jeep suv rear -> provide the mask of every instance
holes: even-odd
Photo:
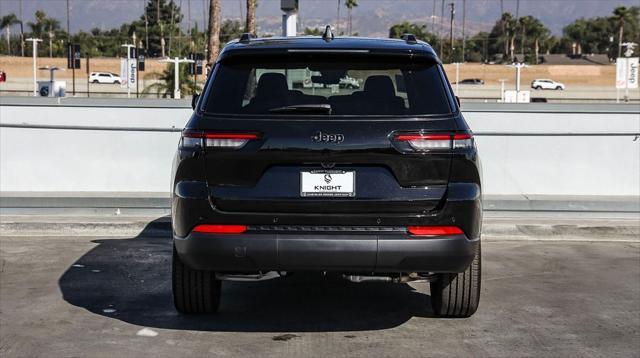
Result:
[[[218,309],[222,280],[264,280],[302,271],[334,272],[351,281],[430,282],[432,310],[441,317],[468,317],[476,311],[480,292],[480,252],[481,200],[480,165],[472,133],[464,120],[438,57],[429,45],[410,36],[402,40],[355,38],[319,38],[313,37],[253,39],[247,36],[226,46],[218,58],[201,96],[194,101],[194,113],[184,129],[174,161],[172,185],[173,265],[173,292],[176,309],[182,313],[214,312]],[[343,86],[344,78],[350,78],[353,86]]]

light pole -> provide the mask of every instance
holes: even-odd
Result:
[[[456,81],[455,92],[456,96],[459,96],[459,70],[460,64],[459,62],[455,62],[456,70]]]
[[[501,84],[501,97],[500,102],[502,102],[502,104],[505,100],[505,82],[507,82],[507,80],[505,79],[499,79],[499,81]]]
[[[181,97],[180,89],[179,84],[179,64],[182,63],[191,63],[195,62],[194,60],[186,59],[187,58],[180,59],[177,57],[172,58],[174,59],[169,59],[169,58],[161,60],[160,61],[160,62],[167,63],[173,63],[174,65],[174,99],[180,99]]]
[[[529,66],[524,63],[514,63],[511,65],[507,65],[507,67],[512,67],[516,69],[516,96],[518,99],[518,97],[520,93],[521,71],[522,68],[529,67]]]
[[[32,41],[33,55],[33,96],[37,96],[37,67],[36,63],[37,55],[37,48],[38,42],[42,42],[42,39],[34,38],[29,38],[25,40],[28,41]]]
[[[450,9],[450,54],[452,62],[454,59],[454,39],[453,35],[454,31],[454,22],[455,8],[455,4],[453,3],[449,3]]]
[[[529,66],[523,63],[514,63],[511,65],[507,65],[507,67],[512,67],[516,69],[516,92],[520,92],[520,88],[521,70],[522,68],[529,67]]]

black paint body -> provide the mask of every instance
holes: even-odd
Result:
[[[349,116],[298,115],[256,116],[220,115],[205,112],[207,97],[216,74],[215,67],[185,129],[222,132],[259,133],[259,139],[251,141],[240,149],[186,148],[179,146],[174,160],[172,182],[172,218],[175,248],[183,262],[195,269],[235,272],[314,270],[325,271],[381,273],[414,272],[461,272],[469,265],[479,244],[482,217],[480,161],[475,148],[425,152],[412,151],[408,144],[393,141],[394,134],[403,132],[442,133],[471,133],[459,109],[440,63],[431,47],[422,42],[414,44],[398,40],[386,40],[338,38],[330,42],[317,38],[260,40],[226,45],[216,63],[251,58],[259,62],[261,56],[285,55],[293,49],[297,55],[305,52],[334,51],[335,57],[358,58],[365,49],[368,56],[380,59],[436,63],[446,84],[446,94],[451,110],[448,114],[416,116],[371,116],[364,118]],[[356,171],[356,197],[328,198],[300,197],[300,171],[328,168]],[[413,225],[453,225],[461,228],[465,234],[432,238],[414,238],[405,229]],[[240,224],[249,226],[247,233],[235,235],[191,233],[197,224]],[[314,141],[317,132],[341,135],[341,140]]]

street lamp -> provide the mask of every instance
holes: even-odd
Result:
[[[515,63],[515,62],[511,65],[507,65],[507,67],[511,67],[516,69],[516,92],[519,93],[520,91],[521,71],[522,68],[530,67],[524,63]]]
[[[187,58],[179,59],[178,57],[174,57],[173,59],[166,58],[159,61],[159,62],[168,63],[173,63],[174,65],[174,96],[173,94],[174,99],[180,99],[181,97],[179,83],[179,64],[182,63],[191,63],[195,62],[194,60],[186,59]]]
[[[37,50],[38,42],[42,42],[42,39],[34,38],[29,38],[25,40],[28,41],[32,42],[33,52],[33,56],[32,54],[33,60],[33,97],[37,96],[37,65],[36,67]]]

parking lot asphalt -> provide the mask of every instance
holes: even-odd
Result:
[[[470,319],[441,319],[433,317],[429,304],[428,284],[349,283],[336,277],[305,274],[297,274],[287,278],[253,283],[224,283],[220,314],[183,317],[174,311],[171,300],[170,275],[171,241],[169,237],[98,237],[2,236],[0,242],[0,357],[140,357],[217,356],[302,357],[338,356],[345,357],[410,357],[438,356],[511,357],[532,356],[631,357],[640,355],[640,244],[636,242],[592,242],[489,240],[483,243],[483,276],[481,301],[478,313]]]

